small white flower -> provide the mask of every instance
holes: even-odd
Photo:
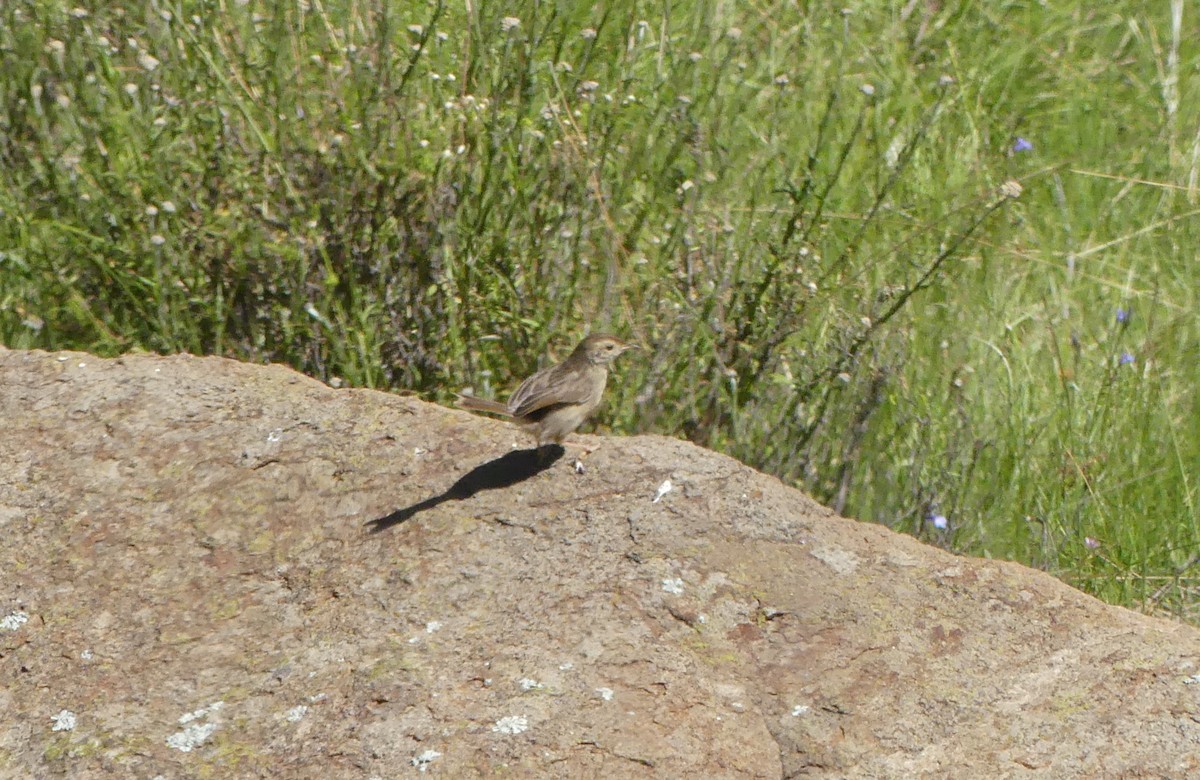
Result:
[[[519,715],[510,715],[502,718],[496,721],[492,728],[493,732],[509,735],[514,735],[522,733],[528,730],[529,726],[527,717]]]
[[[733,27],[726,31],[726,36],[731,40],[736,41],[740,39],[742,35],[742,30],[737,27]]]
[[[133,83],[127,83],[123,85],[123,89],[126,93],[131,96],[135,96],[138,91],[138,86]]]
[[[424,33],[424,29],[422,25],[418,24],[410,24],[407,28],[409,32],[419,36]]]
[[[57,55],[62,55],[65,50],[65,44],[63,41],[55,39],[50,39],[46,44],[46,48],[51,52]]]
[[[586,28],[581,31],[581,37],[587,40],[594,40],[597,36],[597,31],[592,28]]]
[[[790,81],[789,76],[784,73],[776,76],[773,82],[778,86],[786,86]]]
[[[150,204],[145,209],[145,215],[152,217],[157,216],[159,210],[157,206]]]
[[[80,7],[75,7],[70,11],[70,15],[74,18],[79,19],[87,18],[89,16],[89,12],[85,9]]]
[[[168,200],[169,201],[164,201],[159,204],[159,207],[163,212],[171,214],[176,212],[176,207],[173,202]]]
[[[139,66],[144,70],[148,72],[152,72],[160,65],[160,61],[148,53],[144,52],[140,52],[137,58]]]
[[[501,30],[504,32],[508,32],[521,26],[521,20],[516,17],[504,17],[501,21]]]
[[[703,57],[702,53],[693,51],[689,55],[689,59],[692,63],[696,63],[700,61]]]
[[[579,87],[580,91],[588,93],[593,92],[600,86],[598,82],[590,80],[587,80],[580,82]]]
[[[864,95],[871,96],[875,95],[875,88],[872,84],[866,83],[861,86],[860,90]]]
[[[155,246],[160,246],[164,244],[166,240],[162,235],[158,234],[153,234],[150,238],[151,244]]]

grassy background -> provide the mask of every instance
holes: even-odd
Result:
[[[461,386],[501,395],[551,354],[561,357],[586,330],[612,329],[653,347],[648,358],[624,359],[600,427],[679,434],[782,476],[838,509],[967,553],[1023,560],[1113,602],[1199,619],[1200,529],[1195,481],[1200,475],[1200,325],[1197,321],[1200,127],[1197,24],[1183,2],[978,2],[748,3],[391,2],[372,0],[115,2],[10,0],[0,5],[0,340],[12,347],[209,353],[283,362],[330,382],[412,390],[443,403]]]

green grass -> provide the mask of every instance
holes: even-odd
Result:
[[[0,340],[12,347],[209,353],[288,363],[314,376],[361,386],[411,389],[442,403],[463,386],[503,394],[551,352],[561,357],[586,330],[616,329],[653,348],[646,360],[625,360],[600,424],[614,430],[677,433],[792,481],[846,514],[886,524],[956,551],[1026,561],[1113,602],[1198,619],[1200,367],[1196,253],[1200,196],[1197,90],[1200,47],[1182,3],[890,2],[792,4],[492,2],[171,2],[151,4],[10,0],[0,7]],[[1024,189],[1014,200],[1000,191],[1010,180]]]

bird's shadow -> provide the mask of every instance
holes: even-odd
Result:
[[[378,533],[408,520],[416,514],[451,500],[462,500],[484,490],[508,487],[530,478],[549,468],[566,453],[562,445],[552,444],[540,448],[513,451],[476,467],[461,477],[444,492],[369,522],[372,533]]]

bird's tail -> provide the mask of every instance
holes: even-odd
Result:
[[[512,416],[511,412],[505,404],[492,400],[478,398],[473,396],[459,393],[457,396],[457,404],[460,408],[468,410],[484,412],[510,417]]]

